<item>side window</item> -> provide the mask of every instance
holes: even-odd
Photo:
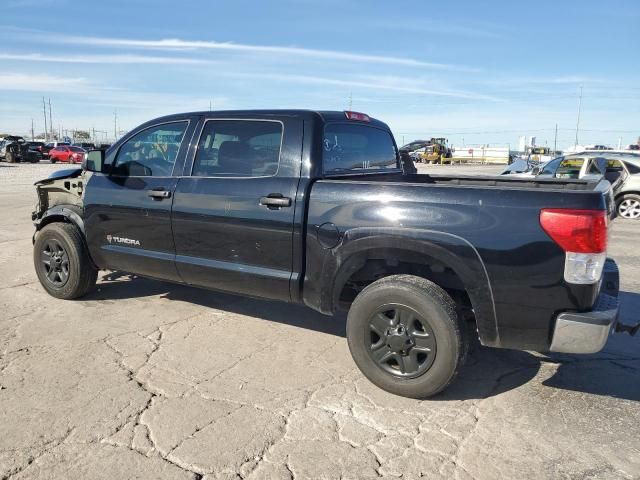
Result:
[[[612,183],[612,184],[619,180],[622,177],[626,176],[626,172],[622,163],[618,160],[610,160],[606,160],[606,164],[605,179]]]
[[[283,131],[283,125],[279,122],[252,120],[210,120],[205,123],[200,139],[192,173],[193,176],[216,177],[252,177],[271,176],[275,175],[278,169]]]
[[[564,158],[560,163],[556,171],[555,178],[574,179],[578,179],[580,175],[580,171],[583,165],[584,159],[580,158]]]
[[[112,171],[112,175],[125,176],[170,176],[183,138],[188,125],[188,121],[183,121],[151,127],[137,134],[124,143],[117,154]]]

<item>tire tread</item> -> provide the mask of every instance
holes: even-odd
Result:
[[[97,280],[98,270],[93,263],[88,252],[80,230],[74,224],[59,222],[55,222],[49,224],[42,228],[38,234],[34,247],[34,263],[41,283],[47,292],[56,298],[67,299],[74,299],[79,298],[87,294],[95,285]],[[61,238],[69,244],[71,251],[67,252],[71,261],[77,261],[77,279],[70,275],[69,280],[63,287],[59,289],[53,288],[40,278],[39,261],[39,244],[38,239],[44,234],[52,234]]]
[[[457,307],[452,298],[438,285],[424,278],[406,274],[387,276],[372,283],[363,289],[353,302],[347,321],[347,334],[349,347],[356,363],[366,377],[381,388],[396,394],[413,398],[425,398],[435,395],[448,387],[458,374],[466,358],[468,343],[464,329],[459,318]],[[444,313],[438,320],[443,321],[452,336],[455,350],[451,355],[452,359],[446,365],[445,370],[450,371],[442,381],[431,380],[430,371],[417,378],[404,380],[400,380],[389,375],[385,377],[378,372],[379,368],[374,364],[364,365],[356,358],[361,356],[360,352],[353,350],[361,348],[357,345],[357,333],[354,326],[359,320],[353,317],[352,312],[357,312],[364,303],[376,298],[384,292],[394,291],[408,293],[418,301],[426,301],[431,302]]]

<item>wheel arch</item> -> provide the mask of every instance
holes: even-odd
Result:
[[[82,211],[80,207],[71,204],[67,205],[61,204],[62,205],[57,205],[45,211],[40,218],[35,220],[36,233],[50,223],[58,222],[62,222],[74,224],[80,231],[86,243],[84,222],[82,218]]]
[[[634,190],[622,191],[616,194],[614,198],[615,201],[618,202],[618,200],[622,199],[625,195],[635,195],[640,196],[640,188],[638,191]]]
[[[348,281],[372,259],[390,262],[388,272],[383,276],[409,272],[394,267],[394,261],[398,261],[406,267],[407,259],[413,259],[410,264],[422,266],[436,264],[452,271],[460,281],[473,309],[480,339],[483,345],[499,345],[499,339],[494,302],[490,281],[483,262],[477,250],[465,239],[456,235],[428,230],[383,228],[356,228],[345,233],[341,243],[325,257],[320,278],[321,286],[309,290],[319,291],[316,305],[306,299],[308,304],[325,313],[332,313],[340,307],[340,296]]]

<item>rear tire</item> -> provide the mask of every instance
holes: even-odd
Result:
[[[413,398],[427,398],[444,390],[454,379],[464,361],[467,349],[462,326],[457,314],[455,303],[444,290],[429,280],[411,275],[393,275],[379,280],[366,287],[356,298],[352,304],[347,319],[347,340],[353,359],[361,371],[371,382],[390,393]]]
[[[42,228],[36,238],[33,251],[34,265],[39,281],[47,292],[54,297],[62,299],[75,299],[83,296],[94,287],[96,283],[98,270],[91,260],[79,230],[75,225],[64,223],[51,223]]]

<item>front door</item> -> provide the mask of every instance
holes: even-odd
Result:
[[[175,266],[175,249],[171,228],[171,211],[177,179],[173,174],[174,168],[182,168],[180,160],[188,148],[189,126],[195,122],[185,119],[180,121],[165,123],[145,128],[132,136],[119,147],[116,153],[106,160],[112,165],[110,174],[94,174],[89,181],[85,194],[85,229],[91,256],[100,268],[125,271],[155,278],[180,281]]]
[[[301,122],[289,124],[284,120],[210,119],[203,124],[192,165],[176,186],[173,208],[173,228],[176,247],[176,262],[179,273],[186,283],[255,296],[290,300],[289,285],[292,278],[293,230],[295,199],[299,177],[302,140]]]

